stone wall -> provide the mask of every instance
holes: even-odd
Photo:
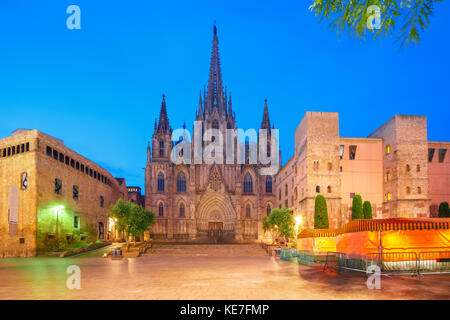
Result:
[[[117,182],[110,173],[65,146],[62,141],[35,130],[31,130],[0,140],[0,149],[12,144],[29,143],[29,152],[21,153],[8,157],[0,158],[1,174],[0,178],[1,214],[0,226],[2,235],[9,233],[4,231],[8,227],[9,191],[10,186],[19,187],[19,219],[17,236],[3,236],[2,243],[6,243],[6,247],[0,255],[7,256],[31,256],[39,252],[50,251],[64,248],[78,242],[89,242],[108,238],[108,225],[107,216],[110,207],[122,195]],[[28,186],[26,190],[20,188],[22,172],[28,173]],[[61,190],[56,193],[55,178],[61,183]],[[24,238],[24,244],[20,243],[20,238]]]

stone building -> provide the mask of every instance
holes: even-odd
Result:
[[[352,201],[355,194],[360,194],[364,200],[371,201],[374,218],[388,218],[401,217],[416,218],[425,217],[436,216],[439,203],[443,201],[450,201],[450,161],[446,155],[450,142],[428,142],[426,118],[422,116],[412,116],[396,115],[366,138],[348,138],[339,136],[339,113],[327,112],[307,112],[295,131],[295,154],[280,170],[275,178],[275,186],[277,194],[277,207],[286,206],[292,208],[295,215],[302,215],[303,227],[310,228],[314,227],[314,202],[317,195],[322,194],[327,202],[330,228],[339,227],[351,220]]]
[[[0,140],[0,257],[33,256],[40,252],[57,250],[71,245],[77,242],[88,242],[109,239],[107,215],[110,207],[123,194],[117,182],[109,172],[65,146],[63,141],[36,130],[28,130],[18,129],[10,136]]]
[[[232,108],[231,94],[229,95],[223,87],[218,45],[217,29],[214,27],[210,68],[207,90],[200,97],[195,119],[200,125],[197,133],[194,127],[190,156],[192,161],[188,164],[184,163],[175,164],[170,158],[174,145],[172,138],[172,131],[167,114],[165,96],[163,96],[159,121],[155,121],[155,126],[151,144],[147,150],[147,163],[145,177],[145,206],[156,214],[156,223],[151,229],[151,236],[157,238],[180,239],[212,238],[220,237],[239,240],[248,239],[257,239],[263,236],[261,219],[274,207],[275,197],[272,191],[272,176],[260,174],[260,164],[250,164],[247,157],[244,163],[238,163],[236,155],[242,143],[234,139],[234,159],[232,163],[226,162],[198,163],[194,161],[194,148],[201,146],[202,150],[209,145],[201,138],[207,129],[215,129],[225,135],[226,129],[236,129],[236,118]],[[271,134],[271,125],[266,101],[260,128],[265,129]],[[216,136],[212,136],[210,141],[214,143]],[[243,147],[248,150],[249,143]],[[268,141],[268,152],[271,147]]]
[[[139,205],[143,207],[145,207],[145,196],[144,196],[140,193],[142,192],[140,187],[136,186],[129,186],[127,187],[128,197],[129,201],[130,201]]]

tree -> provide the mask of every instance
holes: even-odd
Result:
[[[443,0],[392,0],[388,1],[372,0],[314,0],[313,4],[309,8],[318,17],[320,22],[324,19],[330,19],[330,23],[329,27],[333,30],[337,31],[338,34],[348,32],[351,37],[364,39],[370,31],[373,35],[374,39],[380,35],[382,36],[394,33],[394,25],[402,23],[401,27],[396,34],[396,41],[401,41],[401,46],[413,43],[419,43],[420,39],[419,33],[424,31],[430,23],[430,17],[432,16],[435,2],[440,2]]]
[[[450,218],[450,210],[448,202],[441,202],[439,206],[439,218]]]
[[[362,204],[362,199],[360,195],[355,195],[353,199],[352,210],[352,220],[358,219],[362,219],[364,218]]]
[[[364,219],[372,219],[372,207],[370,201],[364,201],[363,206],[363,215]]]
[[[270,231],[272,236],[272,244],[277,239],[281,237],[293,237],[294,233],[294,224],[295,224],[293,216],[291,212],[288,208],[281,208],[283,209],[273,208],[270,215],[265,217],[262,222],[263,224],[263,228],[264,232]]]
[[[119,232],[125,232],[125,237],[128,251],[129,247],[129,236],[139,237],[143,235],[144,232],[148,230],[149,227],[155,223],[154,215],[153,213],[134,203],[130,202],[124,202],[123,199],[118,199],[115,205],[111,206],[111,215],[117,219],[116,225]]]
[[[325,198],[321,195],[320,194],[316,196],[315,201],[315,206],[314,225],[314,229],[328,229],[329,227],[329,222],[328,217],[327,206]]]

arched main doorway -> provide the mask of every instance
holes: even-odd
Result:
[[[202,198],[196,214],[197,235],[198,237],[217,238],[234,238],[235,234],[235,224],[236,214],[230,200],[222,194],[215,192],[209,192]]]

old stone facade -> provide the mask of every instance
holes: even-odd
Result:
[[[180,239],[193,239],[213,237],[220,237],[239,240],[250,239],[257,239],[263,236],[261,219],[274,207],[275,197],[272,191],[272,176],[261,175],[259,170],[261,166],[257,164],[249,164],[248,160],[241,165],[237,160],[238,140],[234,139],[234,162],[218,161],[197,163],[194,159],[194,149],[200,145],[203,151],[208,145],[202,138],[207,129],[217,129],[225,138],[227,129],[236,129],[235,114],[232,109],[231,96],[223,89],[221,68],[219,56],[217,30],[214,28],[210,69],[207,91],[200,95],[198,110],[194,119],[200,123],[200,132],[193,131],[190,156],[191,162],[175,164],[171,159],[171,154],[174,149],[172,138],[172,132],[167,114],[165,96],[163,98],[159,120],[155,125],[152,141],[147,150],[147,162],[145,180],[145,207],[155,213],[156,223],[151,229],[151,236],[157,238]],[[272,132],[266,100],[261,128]],[[211,142],[220,137],[213,136],[209,138]]]
[[[109,172],[73,151],[65,146],[62,141],[36,130],[17,130],[9,137],[0,140],[0,257],[33,256],[40,252],[58,250],[79,242],[89,242],[109,239],[107,215],[110,207],[119,198],[128,196],[121,191],[117,182]]]
[[[396,115],[366,138],[347,138],[339,136],[339,120],[338,113],[324,112],[307,112],[295,131],[295,154],[280,170],[275,178],[277,197],[277,207],[287,206],[293,209],[294,214],[302,217],[303,227],[311,229],[314,225],[314,198],[321,193],[327,201],[330,228],[339,227],[351,220],[352,200],[355,194],[360,194],[364,200],[371,201],[374,218],[396,218],[400,217],[417,218],[431,216],[437,216],[437,208],[440,202],[449,201],[450,173],[450,162],[446,154],[450,142],[428,142],[426,118],[422,116],[412,116]]]

